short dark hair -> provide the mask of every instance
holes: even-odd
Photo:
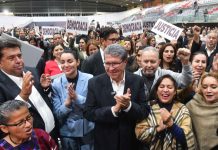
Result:
[[[9,119],[10,119],[10,115],[17,110],[18,110],[22,107],[26,107],[28,110],[28,106],[27,103],[19,100],[9,100],[0,105],[0,125],[5,125],[7,124]]]
[[[105,28],[101,28],[100,32],[100,36],[99,34],[100,38],[107,39],[110,35],[111,34],[115,34],[113,33],[118,34],[118,32],[116,31],[117,30],[111,27],[103,27]]]
[[[17,48],[21,49],[21,44],[17,39],[13,38],[6,38],[0,37],[0,60],[3,56],[2,50],[6,48],[14,48],[19,47]]]

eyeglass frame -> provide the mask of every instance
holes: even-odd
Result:
[[[124,62],[124,60],[120,60],[122,61],[118,63],[113,63],[115,62],[111,63],[104,62],[104,66],[107,68],[112,67],[112,68],[116,68],[119,67],[120,64]],[[117,66],[116,67],[116,65],[117,65]]]
[[[121,39],[117,38],[113,38],[109,39],[110,38],[106,39],[109,40],[113,42],[117,42]]]
[[[21,120],[20,122],[12,124],[3,124],[6,126],[12,126],[21,127],[26,125],[26,121],[27,122],[31,123],[33,121],[33,117],[30,113],[26,118]],[[20,125],[19,126],[19,124],[20,124]]]

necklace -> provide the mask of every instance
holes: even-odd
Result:
[[[12,139],[10,135],[11,134],[8,135],[11,142],[16,145],[19,145],[21,143],[17,143],[13,140]]]

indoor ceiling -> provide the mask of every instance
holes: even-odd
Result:
[[[19,16],[53,16],[84,15],[91,15],[96,13],[97,12],[119,12],[127,10],[129,8],[135,7],[143,3],[142,0],[0,0],[0,7],[1,11],[7,10],[11,12],[13,12],[14,15]]]

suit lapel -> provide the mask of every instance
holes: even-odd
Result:
[[[15,99],[19,94],[21,90],[20,87],[18,87],[16,83],[12,80],[4,73],[0,70],[0,77],[2,81],[0,82],[4,83],[4,84],[9,91],[12,90],[10,91],[14,91],[9,93],[11,94],[10,97],[13,97]],[[36,110],[36,109],[30,100],[28,100],[28,102],[32,107],[32,108]]]
[[[20,93],[20,89],[14,81],[9,78],[6,74],[1,71],[0,72],[1,79],[2,81],[0,82],[4,83],[4,84],[9,91],[11,90],[9,89],[13,89],[13,92],[10,92],[12,97],[14,97],[14,98]]]
[[[124,95],[127,91],[127,89],[131,87],[132,81],[130,77],[130,73],[126,71],[125,74],[125,80],[124,93],[123,93]]]
[[[96,61],[94,61],[98,64],[96,64],[100,71],[101,69],[102,71],[105,70],[103,63],[103,61],[101,56],[100,49],[96,55]]]
[[[110,105],[115,105],[116,103],[116,102],[114,98],[114,92],[111,81],[109,76],[105,73],[103,77],[103,79],[106,81],[102,83],[105,83],[103,87],[102,93],[104,90],[105,94],[104,93],[105,97],[106,98],[103,98],[107,100],[107,104]],[[101,92],[101,88],[100,91],[98,92]]]

